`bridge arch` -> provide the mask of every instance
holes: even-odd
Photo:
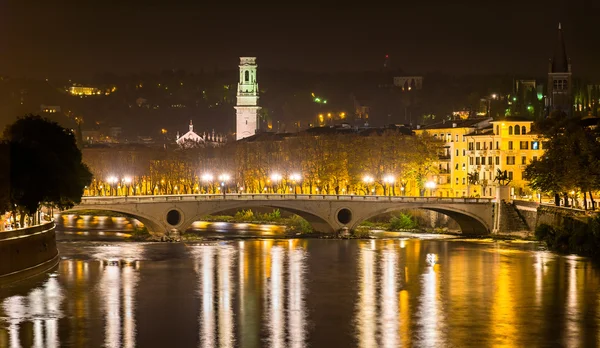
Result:
[[[181,231],[184,231],[191,227],[194,222],[201,220],[204,216],[209,215],[217,214],[224,211],[258,208],[264,208],[279,209],[299,216],[308,221],[314,231],[326,233],[331,233],[335,232],[335,227],[331,225],[327,218],[316,213],[301,209],[293,208],[284,202],[275,201],[269,202],[235,201],[233,203],[214,208],[208,209],[197,214],[190,216],[182,225]]]
[[[362,222],[376,216],[390,212],[411,209],[422,209],[437,212],[448,216],[454,220],[460,226],[462,234],[469,235],[484,235],[490,233],[490,229],[487,223],[480,217],[475,214],[459,209],[446,206],[413,205],[412,205],[398,204],[379,209],[373,210],[362,214],[352,221],[351,230],[355,229]]]
[[[141,222],[150,234],[157,235],[162,235],[170,229],[156,217],[149,216],[145,214],[135,211],[133,211],[122,206],[116,205],[111,207],[103,206],[77,206],[67,210],[60,212],[63,213],[74,213],[82,211],[91,210],[99,211],[112,212],[119,213],[136,219]]]

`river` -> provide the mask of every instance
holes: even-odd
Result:
[[[118,241],[63,240],[58,244],[62,259],[57,269],[41,276],[2,286],[0,290],[0,347],[329,347],[490,347],[494,346],[541,347],[600,347],[600,269],[587,259],[569,256],[559,256],[541,249],[537,243],[498,242],[489,240],[427,239],[412,237],[405,239],[348,240],[299,239],[253,239],[190,243],[141,243]]]

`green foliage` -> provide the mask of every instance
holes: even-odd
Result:
[[[414,220],[412,216],[408,214],[401,213],[397,216],[395,216],[390,219],[389,226],[390,230],[395,231],[404,230],[408,230],[413,229],[417,227],[417,223]]]
[[[0,143],[0,213],[10,210],[10,176],[9,153],[9,148],[8,144],[4,143]]]
[[[253,211],[250,209],[246,210],[244,210],[238,211],[235,215],[233,219],[236,221],[245,222],[249,222],[254,220],[255,218]]]
[[[146,240],[150,238],[152,234],[150,234],[145,226],[143,227],[136,226],[133,231],[131,235],[132,240],[140,241],[141,240]]]
[[[548,248],[561,252],[571,253],[575,253],[580,255],[596,257],[600,256],[600,216],[596,216],[585,221],[581,221],[570,217],[565,217],[563,225],[559,227],[555,227],[545,224],[538,226],[535,231],[536,239],[545,242]]]
[[[545,138],[544,147],[544,156],[530,164],[525,171],[525,178],[530,181],[530,186],[537,191],[554,194],[564,194],[573,190],[586,193],[600,189],[600,144],[597,140],[600,136],[600,130],[592,119],[583,119],[579,117],[569,117],[565,114],[560,112],[554,112],[549,119],[540,122],[536,125]]]
[[[369,229],[361,228],[356,228],[352,233],[353,237],[356,238],[369,238],[370,234],[370,233]]]
[[[303,234],[312,233],[313,229],[309,222],[303,218],[295,214],[290,217],[287,221],[288,230],[294,232],[298,232]]]
[[[10,203],[17,206],[22,213],[31,214],[38,210],[40,204],[66,209],[80,202],[85,186],[90,184],[92,176],[86,165],[82,163],[82,156],[72,133],[56,123],[39,116],[28,115],[19,119],[5,129],[3,137],[4,146],[8,146],[9,158],[8,162],[10,182]]]
[[[535,236],[537,240],[547,242],[550,240],[553,240],[556,232],[553,227],[547,224],[542,224],[538,226],[537,226],[535,230]]]

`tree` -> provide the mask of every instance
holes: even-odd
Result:
[[[9,147],[7,143],[1,142],[0,145],[0,215],[4,212],[10,210],[10,166]]]
[[[538,123],[538,127],[547,141],[544,142],[544,157],[530,164],[525,171],[525,178],[530,181],[530,186],[534,189],[544,193],[554,194],[556,205],[560,202],[559,196],[564,197],[566,206],[568,199],[568,192],[579,191],[583,193],[585,209],[587,206],[586,196],[589,192],[593,204],[592,191],[600,189],[600,165],[598,160],[600,156],[600,144],[597,140],[600,136],[597,124],[589,124],[590,120],[581,119],[579,116],[569,117],[563,112],[553,112],[548,119]]]
[[[5,129],[3,140],[9,149],[10,204],[20,210],[22,219],[26,213],[30,215],[36,212],[41,204],[62,209],[67,209],[80,202],[85,187],[90,184],[92,175],[86,165],[82,163],[82,155],[78,148],[73,134],[56,123],[39,116],[28,115],[19,119]]]

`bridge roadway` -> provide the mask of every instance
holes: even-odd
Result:
[[[384,196],[277,194],[205,194],[193,195],[180,195],[83,197],[81,203],[65,212],[75,212],[81,210],[98,210],[118,212],[134,217],[144,224],[151,234],[161,234],[175,231],[183,232],[204,216],[230,210],[260,207],[274,208],[293,213],[305,218],[317,232],[332,233],[343,228],[354,229],[363,221],[380,214],[403,209],[424,209],[446,214],[459,224],[464,234],[480,235],[489,234],[492,229],[494,216],[494,203],[493,199],[473,198],[405,197],[391,196]]]

